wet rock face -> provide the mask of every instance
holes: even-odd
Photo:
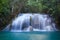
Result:
[[[25,21],[26,22],[23,22],[21,31],[22,30],[23,30],[27,28],[28,28],[29,24]]]
[[[12,23],[11,32],[12,30],[15,31],[54,31],[55,30],[56,32],[55,23],[52,22],[51,17],[47,17],[49,16],[45,14],[24,14],[20,16],[18,16],[15,20],[14,19]],[[9,28],[9,27],[8,26],[8,28]]]
[[[31,26],[29,26],[29,30],[32,31],[33,31],[33,27]]]
[[[55,23],[56,23],[56,27],[59,31],[60,29],[60,17],[58,17],[58,18]]]

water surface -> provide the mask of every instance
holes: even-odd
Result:
[[[0,40],[60,40],[60,32],[0,32]]]

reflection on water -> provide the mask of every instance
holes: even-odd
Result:
[[[56,31],[55,24],[56,23],[52,22],[51,17],[47,16],[49,15],[43,14],[20,14],[22,15],[19,14],[17,18],[14,18],[16,19],[12,21],[12,23],[11,28],[9,26],[9,25],[2,31],[6,31],[17,32],[23,32],[36,31]],[[10,29],[11,29],[12,30],[8,30]]]
[[[44,40],[48,39],[48,36],[46,35],[41,35],[37,34],[33,34],[29,36],[29,40]]]

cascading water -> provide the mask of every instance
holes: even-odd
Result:
[[[2,31],[6,31],[17,32],[21,32],[34,31],[52,31],[56,30],[55,25],[56,24],[52,22],[51,17],[47,16],[49,15],[43,14],[20,14],[22,15],[19,14],[17,18],[14,20],[13,21],[11,27],[11,29],[9,25]],[[9,29],[10,29],[10,30],[9,31]]]

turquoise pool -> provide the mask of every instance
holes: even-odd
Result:
[[[60,40],[60,32],[0,32],[0,40]]]

